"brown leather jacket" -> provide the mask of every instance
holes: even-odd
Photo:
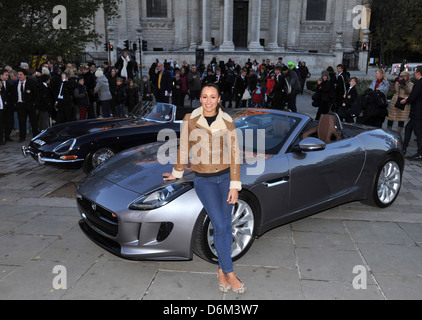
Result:
[[[220,110],[214,122],[209,126],[207,121],[203,115],[203,109],[200,107],[184,117],[182,127],[179,150],[177,160],[173,170],[172,175],[177,178],[181,178],[186,167],[189,162],[192,170],[199,173],[215,173],[230,168],[230,174],[231,180],[230,185],[230,189],[234,189],[241,190],[240,171],[240,158],[239,147],[234,123],[232,118],[226,113]],[[189,161],[189,157],[190,152],[192,153]]]

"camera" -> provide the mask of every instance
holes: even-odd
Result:
[[[398,82],[400,86],[404,87],[406,85],[406,81],[402,78],[401,77],[397,79],[397,83]]]

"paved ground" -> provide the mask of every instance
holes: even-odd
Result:
[[[208,299],[213,300],[314,299],[422,299],[422,162],[407,162],[400,195],[395,204],[384,210],[369,207],[358,202],[350,203],[275,229],[256,240],[248,253],[235,263],[236,272],[248,287],[247,294],[219,293],[216,278],[216,267],[196,257],[189,262],[135,262],[123,260],[108,253],[87,239],[78,227],[79,216],[73,196],[75,188],[85,177],[82,171],[61,170],[50,167],[41,167],[31,159],[22,158],[17,141],[0,147],[0,299],[126,299],[165,300]],[[298,110],[315,115],[315,110],[309,106],[309,95],[298,96]],[[353,283],[358,286],[364,284],[365,276],[367,285],[365,289],[355,289]],[[414,141],[409,152],[415,151]],[[61,283],[62,289],[53,288]]]

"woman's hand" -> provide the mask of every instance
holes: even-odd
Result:
[[[238,190],[236,189],[230,189],[228,196],[227,202],[229,203],[227,204],[235,204],[237,202],[238,198]]]
[[[165,181],[169,181],[176,180],[176,178],[170,173],[163,173],[163,180]]]

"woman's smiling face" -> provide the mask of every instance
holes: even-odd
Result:
[[[203,109],[204,116],[213,116],[217,114],[216,110],[219,102],[220,102],[220,96],[217,88],[207,86],[202,89],[201,94],[200,101],[202,105]]]

